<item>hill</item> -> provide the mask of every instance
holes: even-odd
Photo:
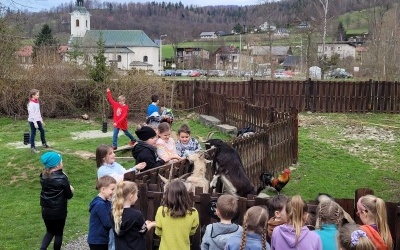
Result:
[[[215,6],[197,7],[192,5],[188,6],[181,3],[154,2],[144,3],[117,3],[93,1],[85,1],[85,7],[91,12],[91,29],[114,29],[118,30],[131,29],[141,29],[154,40],[159,38],[160,34],[168,34],[166,42],[179,42],[197,39],[202,31],[222,31],[229,34],[235,28],[242,32],[249,32],[259,27],[259,25],[267,21],[274,24],[278,27],[289,27],[301,21],[314,22],[318,25],[322,19],[320,6],[313,0],[298,1],[294,0],[282,0],[277,2],[264,2],[259,5],[247,6]],[[20,29],[23,36],[31,38],[38,34],[43,24],[49,24],[54,34],[63,44],[68,40],[70,32],[70,14],[75,6],[71,3],[67,4],[62,4],[48,11],[36,12],[7,10],[4,16]],[[328,14],[329,21],[336,20],[338,16],[351,11],[358,11],[371,6],[371,1],[363,0],[356,1],[352,0],[337,0],[335,4],[330,3]],[[394,0],[383,0],[376,4],[380,4],[390,2],[394,3]]]

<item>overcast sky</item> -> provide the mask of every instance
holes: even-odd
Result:
[[[106,2],[116,2],[120,3],[137,2],[143,3],[155,1],[156,2],[163,2],[161,1],[168,2],[179,3],[180,1],[185,5],[191,5],[191,4],[199,6],[218,5],[238,5],[242,6],[247,5],[256,5],[266,1],[264,0],[158,0],[160,1],[154,0],[109,0]],[[74,3],[77,1],[67,0],[1,0],[1,4],[6,6],[10,6],[10,4],[13,9],[17,8],[22,10],[27,9],[34,12],[55,7],[63,3]],[[104,2],[99,0],[97,1]]]

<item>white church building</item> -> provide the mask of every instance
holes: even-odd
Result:
[[[144,70],[151,70],[154,72],[159,72],[159,46],[152,40],[141,30],[90,30],[90,17],[91,15],[83,5],[83,0],[77,0],[74,10],[71,14],[71,36],[67,46],[70,52],[77,50],[84,53],[84,57],[77,60],[80,65],[86,62],[94,63],[94,57],[99,49],[97,44],[101,37],[104,42],[105,51],[104,55],[107,59],[108,65],[115,65],[118,69],[125,70],[137,69]],[[70,61],[70,58],[65,59]]]

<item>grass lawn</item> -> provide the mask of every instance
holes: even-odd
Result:
[[[329,193],[336,197],[345,198],[352,198],[357,187],[368,187],[374,189],[377,195],[388,201],[399,202],[400,177],[399,173],[400,151],[400,115],[379,114],[381,115],[304,114],[300,115],[299,141],[299,162],[288,185],[281,192],[288,195],[301,194],[306,200],[313,199],[320,192]],[[0,191],[2,199],[0,206],[0,235],[1,249],[38,249],[45,229],[41,218],[39,200],[40,189],[39,174],[42,168],[38,154],[32,154],[28,148],[15,148],[23,142],[23,132],[28,131],[28,123],[24,120],[16,120],[0,117]],[[101,130],[101,124],[79,120],[48,119],[46,123],[46,137],[50,146],[62,154],[66,172],[76,192],[69,204],[69,211],[65,231],[64,243],[86,233],[88,229],[88,204],[98,192],[94,189],[96,174],[95,161],[80,157],[76,152],[85,152],[94,153],[97,146],[103,143],[111,144],[111,138],[100,138],[73,140],[70,133],[91,130]],[[205,138],[211,129],[204,127],[192,119],[189,123],[193,134]],[[134,165],[133,160],[118,160],[125,168]],[[128,144],[128,138],[122,135],[119,140],[120,145]],[[217,132],[213,138],[230,139]],[[173,128],[176,132],[178,126],[185,121],[177,120]],[[130,156],[129,152],[117,154],[119,156]],[[35,140],[39,143],[39,134]],[[39,145],[38,150],[43,151]]]

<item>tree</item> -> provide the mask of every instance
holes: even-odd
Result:
[[[341,22],[339,22],[336,35],[336,40],[339,41],[346,41],[347,39],[344,27],[343,28],[343,23]]]
[[[81,50],[80,45],[81,42],[79,38],[77,38],[73,40],[71,46],[72,44],[71,49],[70,49],[65,53],[68,55],[69,61],[75,63],[73,64],[78,64],[79,61],[83,60],[84,52]]]
[[[100,35],[99,39],[97,42],[97,54],[93,57],[94,59],[94,66],[92,65],[89,66],[89,74],[92,79],[96,82],[99,82],[104,83],[107,78],[107,77],[111,75],[111,69],[107,66],[106,62],[106,58],[104,54],[105,52],[105,43],[102,37],[102,35]]]
[[[33,53],[33,57],[37,63],[49,63],[48,59],[52,56],[56,56],[56,55],[58,48],[58,44],[57,40],[53,37],[52,32],[48,24],[44,24],[41,30],[38,35],[35,36],[36,38],[34,42]]]

